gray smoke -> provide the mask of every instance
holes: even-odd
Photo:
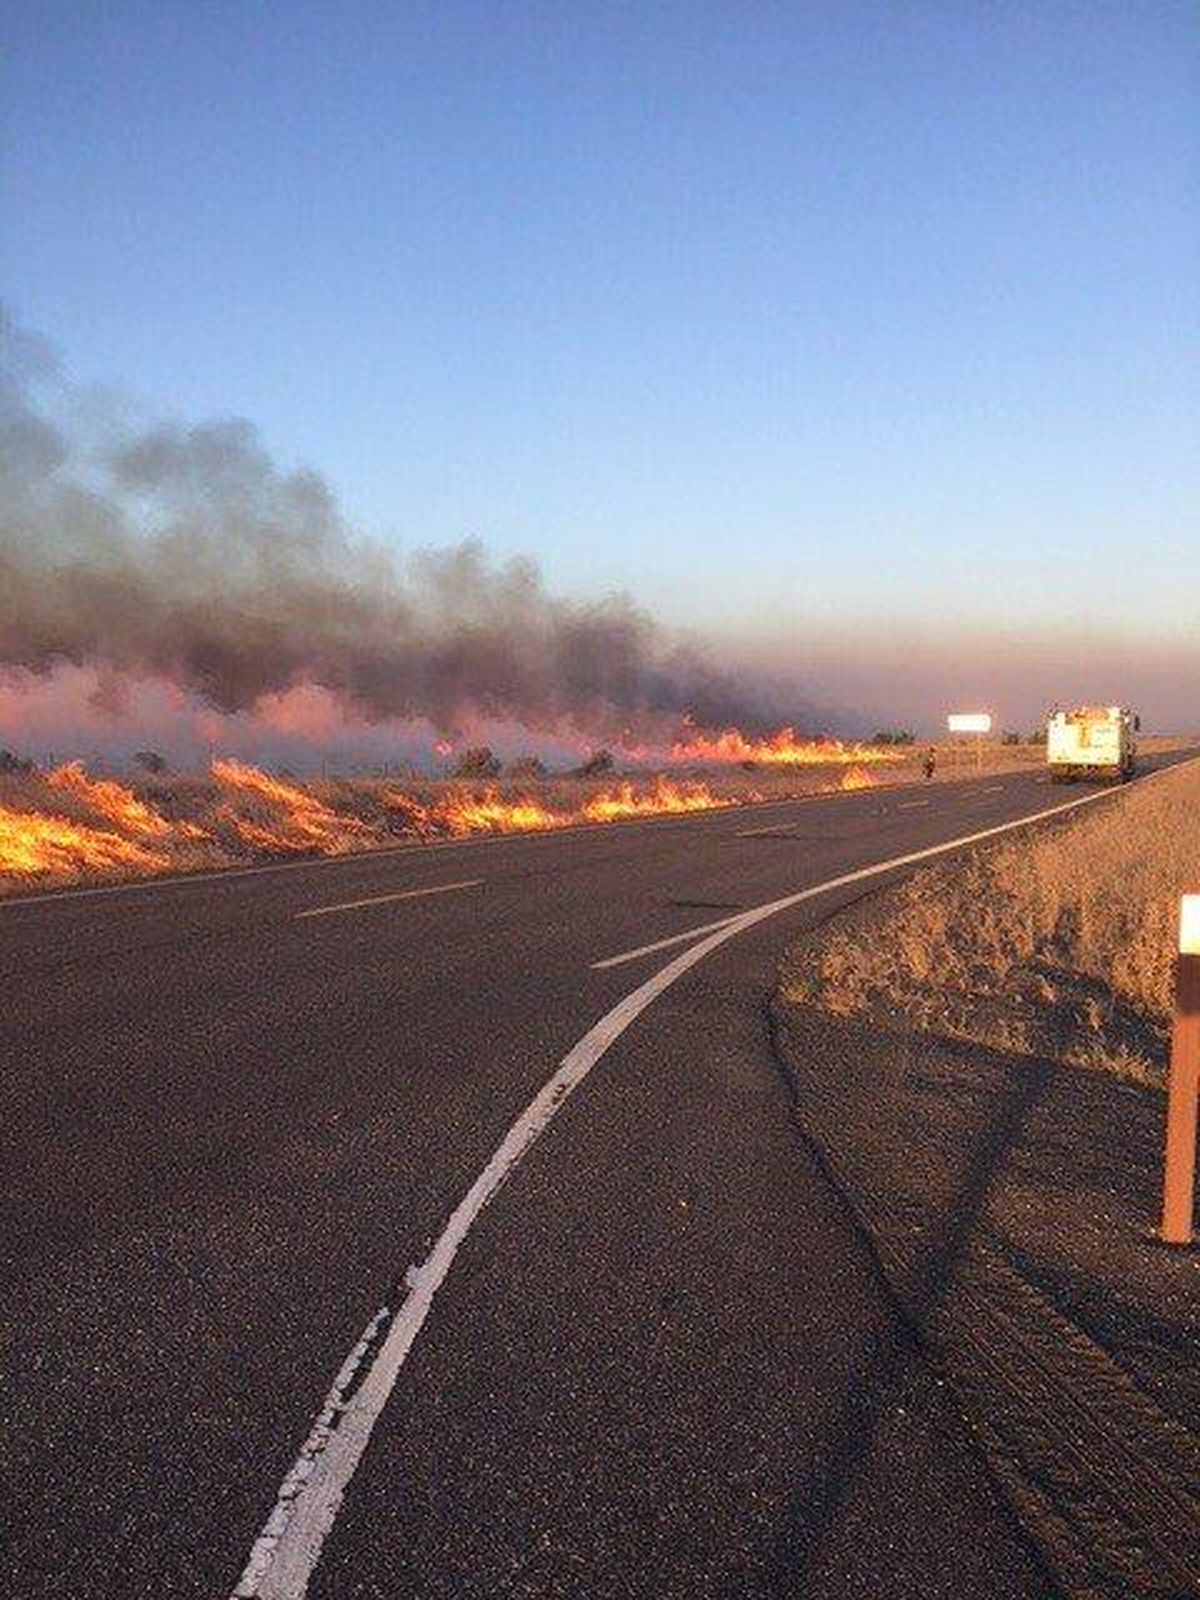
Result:
[[[547,594],[535,565],[519,560],[497,566],[476,543],[399,558],[350,533],[325,482],[311,471],[280,471],[246,421],[222,421],[194,427],[165,426],[131,437],[67,387],[46,347],[0,310],[0,666],[44,675],[62,663],[91,664],[118,686],[122,676],[160,675],[225,712],[252,709],[262,696],[307,681],[321,686],[368,720],[421,717],[449,732],[467,715],[518,721],[534,732],[568,729],[603,739],[665,734],[688,712],[702,725],[762,725],[776,709],[734,679],[711,668],[697,649],[674,641],[626,595],[578,605]]]

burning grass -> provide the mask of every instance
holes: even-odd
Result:
[[[1129,790],[1063,824],[978,851],[963,862],[926,868],[873,905],[873,916],[855,918],[814,945],[793,950],[784,969],[783,998],[794,1003],[817,1003],[835,1014],[872,1016],[884,1025],[922,1028],[1020,1053],[1044,1055],[1151,1083],[1161,1083],[1166,1059],[1178,894],[1200,886],[1200,763],[1190,762],[1146,786]]]
[[[874,748],[817,741],[808,748],[825,753],[821,761],[744,757],[723,733],[690,766],[672,773],[554,777],[532,773],[504,780],[344,778],[303,782],[231,759],[216,760],[207,775],[144,777],[134,784],[89,775],[81,763],[0,777],[0,894],[171,871],[194,871],[286,856],[347,854],[400,842],[546,830],[681,813],[915,780],[920,752],[874,754]],[[994,748],[985,771],[1039,763],[1041,750]],[[961,765],[946,751],[939,762],[938,779],[963,776]],[[764,742],[784,751],[796,742],[789,729]]]
[[[172,871],[191,871],[277,857],[343,854],[402,842],[533,831],[703,811],[798,792],[781,774],[765,774],[752,785],[744,773],[608,778],[541,778],[479,784],[442,780],[343,779],[304,783],[224,758],[205,776],[146,778],[133,785],[89,776],[81,764],[0,778],[0,893]],[[802,790],[869,785],[870,775],[856,767],[810,777]]]
[[[73,880],[85,873],[151,872],[166,869],[169,863],[165,854],[149,850],[118,834],[55,816],[34,815],[0,806],[0,861],[4,868],[4,883],[44,877]]]
[[[807,739],[797,734],[794,728],[787,726],[764,738],[748,737],[738,728],[728,728],[716,734],[696,733],[675,743],[671,752],[673,761],[687,763],[748,763],[753,765],[807,767],[853,763],[859,766],[893,764],[905,760],[905,749],[890,746],[849,743],[829,738]]]

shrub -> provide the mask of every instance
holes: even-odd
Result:
[[[546,770],[544,762],[534,754],[526,753],[518,756],[510,763],[507,769],[507,775],[512,778],[523,779],[536,779],[545,776]]]
[[[492,779],[501,775],[502,763],[488,746],[466,749],[458,758],[453,769],[453,776],[460,778],[477,779]]]

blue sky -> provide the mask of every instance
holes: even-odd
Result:
[[[1115,629],[1129,649],[1193,641],[1198,547],[1197,116],[1200,10],[1191,0],[751,3],[357,4],[18,4],[4,25],[1,267],[5,297],[61,350],[75,379],[115,386],[154,416],[248,415],[284,462],[310,462],[328,476],[356,525],[407,546],[481,537],[492,550],[536,555],[554,587],[578,594],[625,586],[668,618],[784,652],[789,638],[860,638],[884,617],[897,647],[972,624],[1013,649],[1064,627],[1093,642]]]

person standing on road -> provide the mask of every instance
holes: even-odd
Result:
[[[936,753],[935,749],[932,745],[927,748],[923,760],[923,770],[926,781],[932,780],[935,774],[936,762]]]

